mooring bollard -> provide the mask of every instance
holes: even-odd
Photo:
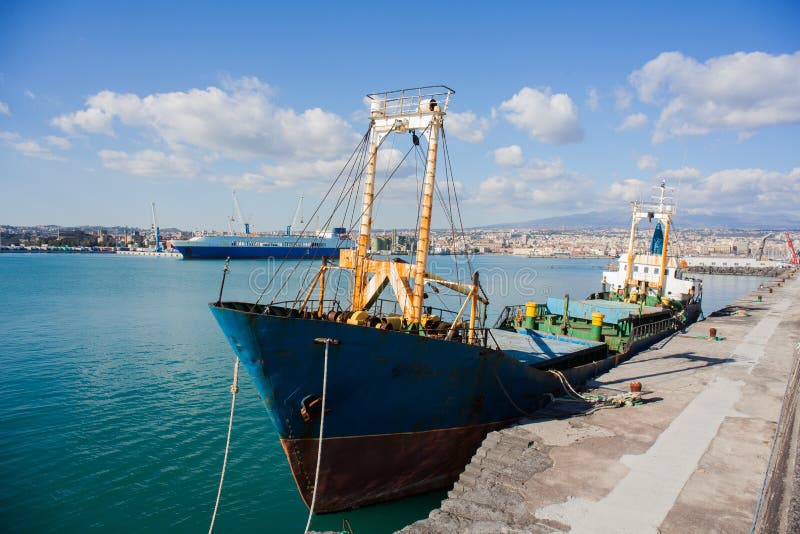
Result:
[[[712,338],[712,339],[717,337],[717,332],[716,328],[713,328],[713,327],[709,329],[709,337]]]
[[[760,302],[758,303],[762,302],[762,296],[760,295],[758,295],[757,300],[757,302]]]

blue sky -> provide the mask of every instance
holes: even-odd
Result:
[[[181,2],[9,2],[0,3],[0,224],[148,225],[150,201],[157,202],[161,226],[223,229],[231,212],[229,191],[235,187],[243,209],[260,231],[287,225],[301,193],[309,206],[339,169],[366,126],[363,96],[371,91],[444,83],[457,91],[445,124],[467,225],[508,222],[602,209],[627,209],[626,201],[645,195],[662,175],[674,186],[681,211],[752,214],[766,212],[797,220],[800,191],[800,2],[538,2],[441,4],[328,2],[296,4]],[[407,226],[415,179],[413,166],[406,166],[380,206],[377,226]],[[407,138],[397,138],[388,158],[407,147]]]

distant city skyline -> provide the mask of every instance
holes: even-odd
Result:
[[[648,196],[660,177],[670,180],[683,214],[732,216],[738,220],[756,220],[761,213],[796,227],[800,202],[800,31],[800,4],[793,2],[671,2],[667,4],[572,2],[455,5],[448,9],[368,3],[308,3],[301,12],[287,4],[137,3],[8,2],[0,6],[0,225],[150,226],[150,202],[157,202],[160,226],[188,229],[226,229],[232,212],[230,191],[236,188],[242,210],[258,231],[278,230],[291,222],[299,197],[304,195],[307,216],[326,185],[336,176],[367,125],[366,92],[445,82],[457,91],[444,123],[466,226],[472,227],[597,211],[628,211],[627,201]],[[416,172],[412,160],[377,204],[376,228],[410,227],[409,206],[415,206]],[[411,142],[397,135],[379,165],[382,177]],[[441,212],[434,217],[434,227],[447,226]]]

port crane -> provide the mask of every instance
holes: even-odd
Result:
[[[772,236],[772,233],[767,233],[762,239],[759,247],[754,257],[755,261],[764,261],[764,251],[766,240]]]
[[[152,218],[152,223],[155,242],[155,246],[153,248],[154,251],[159,252],[163,251],[160,239],[160,232],[157,221],[157,216],[156,211],[155,202],[151,202]]]
[[[789,263],[792,265],[800,265],[800,259],[794,247],[794,245],[789,232],[787,231],[785,235],[787,243],[790,253]]]
[[[294,230],[298,227],[298,218],[299,220],[299,224],[304,224],[302,210],[303,196],[301,196],[299,201],[293,217],[291,225],[287,226],[286,233],[287,235],[291,235]]]
[[[242,226],[242,229],[245,235],[250,235],[250,221],[244,219],[238,201],[235,190],[233,190],[232,195],[235,212],[235,216],[238,220]],[[234,217],[233,216],[230,221],[234,221]],[[232,235],[233,233],[232,227],[231,231]]]

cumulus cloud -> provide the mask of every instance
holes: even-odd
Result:
[[[784,215],[788,218],[795,217],[798,204],[800,204],[800,166],[786,172],[774,171],[756,168],[742,169],[729,169],[718,171],[681,186],[680,197],[683,206],[692,212],[711,213],[735,213],[745,215],[767,211],[775,215]]]
[[[515,208],[529,212],[538,208],[550,213],[562,208],[573,211],[584,209],[582,197],[575,194],[576,190],[587,190],[592,188],[591,180],[580,174],[566,169],[560,158],[545,160],[535,158],[519,168],[514,169],[513,174],[507,173],[491,176],[482,181],[476,190],[468,197],[468,202],[498,209]]]
[[[113,135],[116,124],[142,129],[155,136],[173,150],[179,150],[187,146],[238,159],[265,157],[305,159],[334,157],[353,145],[358,138],[347,122],[337,115],[318,108],[311,108],[298,112],[292,109],[279,107],[274,101],[271,88],[256,78],[243,78],[238,80],[226,80],[222,88],[214,87],[167,93],[157,93],[141,97],[134,94],[103,91],[89,97],[86,102],[86,108],[54,118],[50,123],[70,135],[83,132]]]
[[[498,148],[494,150],[494,157],[496,165],[514,167],[522,165],[523,161],[522,150],[520,146],[516,145],[510,145],[510,146]]]
[[[322,160],[300,161],[292,160],[274,164],[262,164],[257,171],[234,175],[228,175],[212,177],[212,181],[222,182],[231,185],[234,189],[264,192],[282,188],[292,188],[301,184],[306,185],[329,185],[348,163],[344,158],[328,160]],[[376,188],[380,186],[388,175],[397,168],[399,172],[411,167],[413,161],[408,158],[400,165],[403,160],[405,153],[395,148],[387,148],[379,150],[376,165],[376,174],[378,182]],[[404,179],[398,176],[391,181],[394,185]]]
[[[643,155],[637,159],[637,165],[638,169],[643,170],[653,170],[659,167],[659,162],[658,158],[652,155]]]
[[[10,115],[10,111],[8,105],[4,102],[0,101],[0,114],[5,115]]]
[[[669,169],[659,172],[659,177],[672,181],[681,181],[685,180],[688,181],[697,180],[702,177],[702,173],[699,169],[688,167],[683,167],[676,169]]]
[[[630,74],[629,79],[642,102],[658,105],[661,109],[653,135],[653,142],[661,142],[674,137],[705,134],[715,129],[732,129],[747,132],[772,125],[800,123],[800,51],[793,54],[773,55],[761,52],[743,52],[711,58],[702,63],[679,52],[665,52]]]
[[[725,169],[706,174],[695,168],[685,167],[677,169],[670,169],[659,172],[654,176],[667,179],[667,186],[675,188],[674,196],[677,201],[679,212],[718,215],[741,215],[744,219],[754,214],[767,212],[793,220],[796,216],[796,208],[800,201],[800,166],[785,172],[757,168]],[[655,182],[650,180],[626,179],[613,182],[602,197],[604,205],[612,208],[619,199],[630,201],[644,199],[649,201],[654,193]]]
[[[546,88],[542,91],[525,87],[510,99],[501,103],[500,110],[506,119],[518,128],[525,131],[533,138],[550,144],[566,144],[580,141],[583,137],[583,132],[579,123],[577,107],[569,96],[563,93],[551,94],[550,88]]]
[[[446,131],[455,137],[471,143],[476,143],[483,142],[486,132],[491,128],[491,123],[489,119],[484,117],[478,117],[475,113],[467,111],[462,113],[448,112],[446,118]]]
[[[615,105],[616,109],[621,110],[626,110],[631,107],[632,97],[631,93],[623,87],[619,86],[614,89]]]
[[[591,111],[597,111],[600,109],[599,96],[597,89],[593,87],[590,87],[587,92],[587,98],[586,103]]]
[[[63,137],[57,136],[49,135],[42,138],[42,139],[51,145],[57,148],[64,150],[68,149],[72,146],[69,140]]]
[[[613,182],[609,187],[605,197],[611,202],[617,202],[621,199],[625,201],[635,201],[641,199],[644,191],[648,189],[648,183],[644,181],[636,179],[626,179]]]
[[[198,173],[198,166],[190,159],[176,154],[168,155],[162,152],[151,150],[146,150],[130,154],[124,151],[108,150],[101,150],[98,155],[106,168],[122,171],[132,175],[143,176],[191,177]]]
[[[624,131],[628,130],[641,128],[647,124],[648,120],[647,116],[643,113],[637,113],[626,116],[623,122],[615,129],[618,131]]]
[[[291,188],[302,182],[306,183],[310,182],[325,183],[330,182],[345,165],[345,160],[336,160],[294,161],[281,164],[263,164],[257,172],[250,172],[238,175],[231,175],[213,178],[213,180],[228,184],[237,189],[265,192],[281,188]],[[379,168],[382,161],[378,160]]]
[[[63,160],[63,158],[52,153],[48,148],[43,146],[36,141],[21,137],[18,133],[5,131],[0,133],[0,140],[5,145],[27,156],[47,160]]]

